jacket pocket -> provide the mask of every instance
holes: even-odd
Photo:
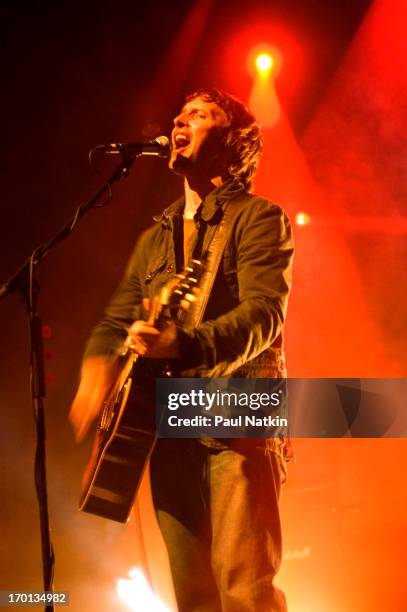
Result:
[[[157,275],[163,270],[166,265],[167,258],[166,255],[160,255],[154,259],[149,265],[146,271],[146,275],[144,281],[145,285],[149,285]]]

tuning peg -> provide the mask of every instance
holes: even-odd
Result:
[[[184,312],[188,311],[191,305],[191,301],[185,298],[180,301],[180,306],[181,308]]]
[[[196,301],[197,297],[197,296],[191,293],[187,293],[184,297],[184,299],[185,299],[192,303],[192,302]]]

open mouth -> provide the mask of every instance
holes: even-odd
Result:
[[[175,136],[174,141],[174,148],[177,152],[178,151],[185,149],[190,143],[190,141],[189,137],[184,134],[180,133],[179,133]]]

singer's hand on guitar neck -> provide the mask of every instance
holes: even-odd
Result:
[[[117,357],[102,356],[88,357],[83,363],[82,367],[80,384],[70,410],[69,416],[74,432],[76,441],[82,440],[86,434],[90,426],[97,417],[110,390],[119,372],[118,361]]]

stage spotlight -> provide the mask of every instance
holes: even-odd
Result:
[[[277,95],[274,82],[278,74],[281,67],[281,55],[275,47],[263,43],[252,48],[247,60],[247,67],[253,79],[253,85],[249,100],[249,105],[251,109],[260,121],[263,128],[271,128],[276,125],[281,116],[280,106]]]
[[[281,55],[277,48],[267,43],[262,43],[252,48],[247,59],[247,68],[252,77],[256,79],[265,77],[268,78],[270,77],[274,79],[278,74],[281,68],[282,60]]]
[[[273,60],[272,56],[266,53],[260,53],[256,58],[256,66],[258,70],[258,71],[263,73],[267,72],[272,68],[273,64]]]
[[[295,217],[295,221],[296,225],[303,226],[307,225],[310,223],[311,219],[309,215],[307,213],[303,212],[298,212]]]

